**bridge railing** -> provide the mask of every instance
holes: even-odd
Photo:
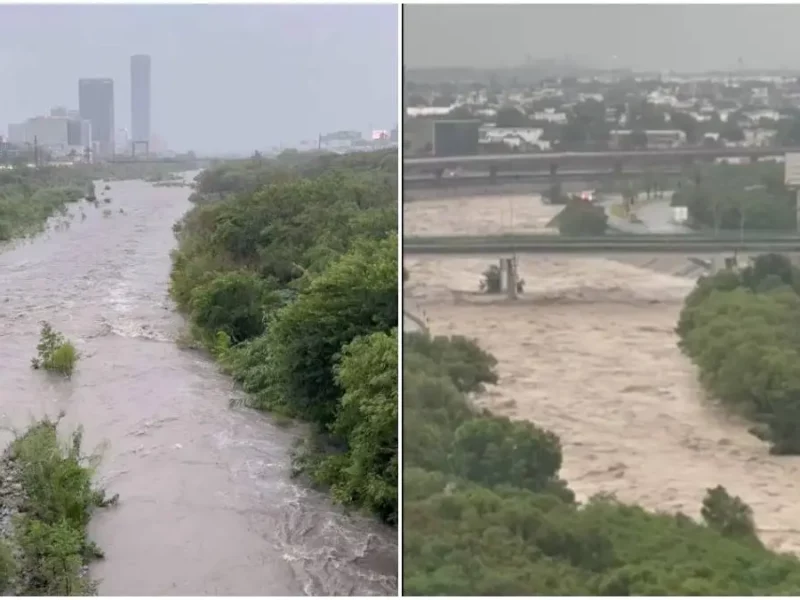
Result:
[[[623,234],[598,237],[574,237],[555,235],[531,235],[422,237],[404,238],[402,251],[407,254],[433,254],[470,255],[493,254],[505,255],[514,254],[543,254],[554,253],[577,254],[593,254],[605,252],[618,253],[684,253],[711,254],[730,252],[770,253],[768,252],[800,253],[800,235],[794,234],[754,234],[739,236],[729,234],[719,235]]]

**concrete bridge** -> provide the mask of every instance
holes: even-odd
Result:
[[[657,171],[670,168],[685,169],[699,163],[709,163],[722,159],[748,159],[753,162],[765,159],[783,158],[787,153],[800,153],[800,148],[758,147],[726,148],[680,148],[663,150],[583,152],[555,152],[524,154],[487,155],[423,158],[407,158],[403,160],[404,177],[427,174],[440,179],[449,168],[486,173],[494,181],[500,173],[517,172],[544,174],[556,178],[560,171],[602,171],[619,174],[628,171]]]
[[[408,237],[403,240],[404,255],[501,256],[546,254],[551,255],[575,255],[611,257],[619,255],[654,255],[679,254],[696,257],[712,257],[724,254],[728,255],[770,253],[800,253],[800,234],[750,233],[743,235],[727,233],[718,235],[690,234],[611,234],[595,237],[573,237],[553,235],[446,236],[442,237]]]
[[[203,159],[190,159],[183,157],[164,158],[139,156],[119,155],[115,156],[105,161],[112,164],[160,164],[172,166],[178,165],[185,166],[185,170],[193,170],[208,166],[211,160]]]

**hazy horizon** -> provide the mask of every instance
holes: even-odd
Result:
[[[569,58],[581,66],[603,69],[631,69],[639,71],[672,70],[686,72],[743,69],[800,69],[800,40],[795,32],[795,23],[800,22],[800,5],[542,5],[411,5],[403,7],[403,63],[406,68],[502,68],[523,66],[528,61]]]
[[[78,79],[109,76],[114,82],[116,128],[130,130],[130,55],[150,54],[152,62],[151,133],[163,138],[173,150],[207,153],[246,153],[283,143],[291,145],[330,131],[393,127],[397,120],[397,6],[385,5],[1,5],[0,10],[0,78],[3,82],[0,98],[0,135],[6,135],[7,125],[48,113],[53,106],[78,109]]]

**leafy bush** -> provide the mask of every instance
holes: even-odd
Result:
[[[314,470],[316,480],[331,485],[335,497],[345,504],[363,505],[380,516],[384,521],[394,524],[397,520],[398,442],[397,429],[398,407],[397,346],[397,329],[388,334],[380,332],[356,339],[344,346],[341,359],[335,370],[337,383],[344,391],[339,409],[330,431],[346,443],[346,451],[340,454],[321,458]]]
[[[728,536],[752,538],[757,542],[756,531],[752,509],[737,496],[731,497],[721,485],[712,489],[708,489],[704,499],[701,514],[707,525],[715,529],[724,535]]]
[[[234,272],[224,274],[193,290],[189,304],[190,316],[194,324],[206,332],[225,333],[233,344],[256,337],[264,332],[264,315],[281,302],[272,291],[268,282],[251,273],[243,272]]]
[[[46,370],[58,373],[68,377],[72,375],[79,356],[76,347],[60,333],[53,330],[50,324],[43,321],[40,336],[40,341],[37,347],[37,357],[33,358],[31,362],[34,369],[44,368]]]

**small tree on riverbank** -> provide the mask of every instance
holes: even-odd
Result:
[[[595,206],[590,202],[574,198],[569,200],[567,205],[558,217],[559,230],[562,235],[577,236],[595,236],[604,235],[606,231],[608,218],[603,207]]]

